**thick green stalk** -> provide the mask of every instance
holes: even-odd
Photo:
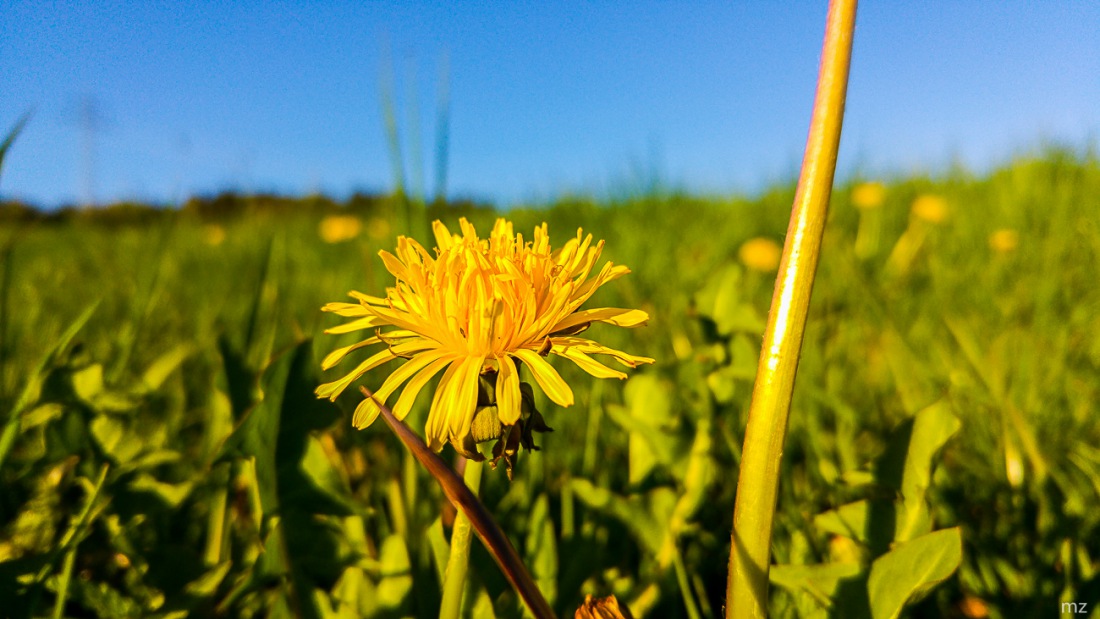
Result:
[[[450,553],[446,569],[443,590],[443,596],[439,615],[440,619],[456,619],[460,616],[462,595],[466,582],[472,529],[470,520],[463,511],[459,510],[456,515],[451,537]],[[479,491],[483,462],[466,459],[463,480],[475,497]]]
[[[842,122],[857,0],[830,0],[819,77],[809,135],[762,348],[745,437],[734,516],[726,604],[726,618],[754,618],[767,616],[768,572],[781,457],[787,429],[789,410],[832,186]]]

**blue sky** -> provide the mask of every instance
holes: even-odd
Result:
[[[91,197],[100,202],[130,199],[169,203],[226,189],[300,194],[319,190],[341,198],[354,190],[388,191],[395,181],[382,116],[382,89],[390,75],[409,186],[435,192],[437,108],[445,63],[450,104],[447,194],[507,204],[580,192],[604,196],[644,189],[652,183],[704,193],[752,192],[795,176],[807,128],[823,30],[825,2],[536,3],[316,2],[232,3],[110,2],[8,4],[0,18],[0,132],[31,107],[35,113],[4,164],[0,195],[50,207]],[[892,174],[939,170],[956,161],[979,171],[1049,141],[1081,148],[1099,143],[1100,111],[1100,2],[868,2],[859,11],[839,173]]]

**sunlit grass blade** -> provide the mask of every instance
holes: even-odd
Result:
[[[129,364],[152,313],[163,286],[162,274],[166,263],[172,254],[169,243],[178,218],[173,218],[161,225],[156,249],[157,253],[156,258],[151,263],[152,272],[146,286],[142,287],[140,295],[132,299],[132,315],[129,324],[134,325],[122,334],[118,353],[114,360],[110,375],[116,380]]]
[[[3,165],[7,152],[23,130],[33,113],[33,110],[27,110],[16,122],[0,144],[0,173],[2,173]],[[1,179],[3,174],[0,174]]]
[[[10,317],[9,308],[12,280],[12,257],[14,253],[15,240],[13,236],[4,246],[0,253],[0,301],[0,402],[6,397],[9,350],[10,344],[8,340],[10,327],[9,326]]]
[[[29,375],[23,390],[11,408],[0,437],[0,467],[1,469],[19,433],[21,413],[38,398],[47,366],[66,348],[80,330],[85,325],[99,305],[97,300],[85,310],[63,333],[55,343],[53,348],[41,358],[38,364]]]
[[[62,617],[77,548],[90,532],[91,525],[108,504],[109,499],[101,500],[100,495],[108,475],[109,465],[103,463],[95,481],[83,479],[86,498],[80,512],[71,520],[68,528],[57,545],[52,551],[48,560],[37,573],[33,583],[39,587],[35,591],[35,601],[31,605],[32,612],[42,590],[41,586],[49,575],[58,557],[65,556],[61,569],[53,617],[57,618]]]
[[[445,53],[441,57],[437,100],[435,170],[435,188],[433,204],[440,207],[446,203],[446,196],[449,152],[450,130],[450,82],[449,55]]]

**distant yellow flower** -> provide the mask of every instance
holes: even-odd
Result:
[[[430,446],[438,452],[448,440],[458,447],[468,438],[486,381],[494,385],[489,394],[502,426],[514,426],[530,401],[529,388],[521,390],[517,364],[525,364],[546,396],[561,406],[573,405],[572,389],[544,357],[551,353],[570,360],[595,377],[625,379],[627,375],[593,359],[590,354],[606,354],[628,368],[654,361],[650,358],[635,356],[575,336],[596,321],[629,328],[645,324],[649,314],[640,310],[612,308],[580,309],[599,287],[630,272],[627,267],[606,262],[593,279],[589,277],[602,251],[603,241],[592,245],[592,236],[582,237],[581,231],[556,252],[551,252],[546,224],[535,228],[533,242],[513,233],[512,223],[499,218],[487,240],[479,239],[474,226],[462,218],[460,235],[454,235],[438,220],[433,225],[437,248],[434,257],[412,238],[398,237],[396,256],[383,250],[379,255],[397,283],[382,298],[349,292],[359,303],[329,303],[321,309],[355,319],[325,332],[335,334],[372,329],[375,336],[336,350],[323,359],[322,368],[329,369],[354,350],[377,343],[386,346],[342,378],[317,388],[316,395],[333,400],[362,375],[392,359],[408,359],[372,394],[381,403],[408,381],[392,410],[399,419],[408,414],[418,393],[433,376],[444,371],[433,398],[424,434]],[[356,409],[353,422],[358,429],[370,425],[381,411],[372,399],[365,399]]]
[[[209,224],[203,227],[203,240],[207,245],[214,246],[220,246],[225,240],[227,235],[225,229],[221,225],[215,224]]]
[[[968,619],[985,619],[990,617],[987,604],[979,598],[971,596],[965,596],[958,604],[957,606],[962,615]]]
[[[884,184],[877,182],[864,182],[854,187],[851,194],[851,199],[852,203],[856,208],[863,209],[871,209],[880,207],[885,200],[886,190]]]
[[[739,259],[750,269],[766,273],[775,271],[779,265],[783,248],[775,241],[761,237],[747,240],[739,249]]]
[[[374,239],[382,239],[388,237],[390,233],[390,224],[384,217],[373,217],[367,221],[366,227],[368,235]]]
[[[929,223],[936,224],[944,222],[949,217],[949,210],[946,202],[941,196],[928,194],[920,196],[913,202],[911,209],[912,214],[919,219]]]
[[[347,241],[355,238],[360,234],[362,226],[360,221],[357,217],[350,215],[329,215],[322,219],[318,228],[318,234],[324,242],[331,244]]]
[[[1015,230],[1009,229],[999,229],[990,234],[989,243],[991,249],[999,253],[1006,254],[1012,252],[1017,248],[1019,240],[1019,235]]]
[[[575,612],[574,619],[632,619],[632,615],[626,606],[620,607],[616,597],[612,595],[605,598],[595,598],[591,595],[587,595],[585,601]]]

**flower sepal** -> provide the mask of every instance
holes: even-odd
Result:
[[[520,382],[521,402],[519,418],[515,424],[507,425],[501,422],[495,396],[497,372],[486,372],[479,377],[477,408],[468,432],[450,441],[455,450],[466,458],[477,461],[484,461],[486,457],[479,452],[477,445],[485,442],[496,441],[492,449],[492,458],[490,462],[494,470],[503,459],[509,480],[513,477],[513,460],[522,447],[535,452],[540,448],[534,444],[534,433],[553,432],[535,406],[533,388],[525,382]]]

